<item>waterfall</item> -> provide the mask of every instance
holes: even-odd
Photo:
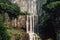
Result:
[[[38,30],[40,29],[35,29],[35,25],[37,24],[38,19],[38,15],[27,15],[27,19],[26,30],[29,35],[29,39],[32,40],[39,40],[37,33],[38,32],[39,32]],[[36,32],[34,31],[38,31]]]
[[[35,40],[34,31],[34,15],[27,15],[27,25],[26,30],[27,28],[27,33],[29,34],[30,40]],[[30,22],[29,20],[30,18]],[[30,31],[29,29],[30,27]],[[29,23],[29,24],[28,25],[28,23]]]
[[[29,34],[30,40],[39,40],[35,38],[36,36],[34,32],[35,31],[34,27],[35,25],[35,21],[33,20],[35,20],[34,16],[37,15],[36,2],[36,0],[28,0],[28,5],[27,3],[28,10],[27,8],[28,12],[29,13],[32,15],[27,15],[27,25],[26,30],[27,28],[27,33]]]
[[[36,4],[36,0],[28,0],[28,5],[27,3],[28,10],[27,8],[28,12],[29,13],[32,15],[27,15],[27,28],[26,26],[27,32],[29,35],[30,40],[36,40],[34,30],[35,30],[34,27],[35,23],[34,20],[34,16],[37,15]]]
[[[27,15],[27,19],[26,28],[28,35],[29,33],[30,40],[39,40],[34,37],[37,37],[37,33],[36,35],[34,31],[37,31],[38,34],[40,34],[38,32],[39,32],[37,27],[37,30],[33,27],[35,27],[35,17],[34,16],[38,14],[41,15],[39,14],[43,13],[42,8],[41,8],[44,3],[46,3],[46,0],[12,0],[12,3],[17,3],[19,7],[19,4],[22,11],[23,8],[25,12],[25,9],[26,9],[29,14],[30,12],[30,15]],[[20,3],[20,2],[21,2],[22,3]],[[27,3],[24,3],[25,2]],[[24,8],[24,7],[25,7],[25,8]]]
[[[36,0],[28,0],[27,3],[27,9],[28,13],[33,14],[31,15],[36,15],[37,14],[36,5]]]

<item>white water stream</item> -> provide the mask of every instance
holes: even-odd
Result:
[[[27,15],[27,21],[26,28],[27,32],[29,35],[29,39],[32,40],[38,40],[36,33],[34,32],[35,28],[34,29],[35,23],[35,18],[34,20],[35,16],[34,18],[35,15]]]
[[[31,16],[27,15],[27,25],[26,30],[27,28],[27,33],[29,34],[30,40],[35,40],[34,31],[34,15],[29,15]]]
[[[37,13],[42,13],[42,9],[41,10],[42,4],[46,2],[46,0],[26,0],[28,1],[25,0],[27,3],[27,7],[26,5],[27,9],[27,12],[31,14],[32,15],[27,15],[27,21],[26,28],[27,32],[29,35],[30,40],[39,40],[37,39],[36,38],[36,34],[33,32],[37,29],[33,28],[35,27],[35,21],[33,20],[35,20],[34,16],[38,14]],[[16,4],[20,5],[20,1],[22,1],[23,3],[24,0],[12,0],[13,3],[18,3]],[[40,11],[41,11],[41,12],[40,12]]]
[[[29,35],[30,40],[36,40],[36,37],[34,31],[36,30],[34,28],[35,24],[35,20],[34,16],[37,15],[36,2],[36,0],[29,0],[28,3],[27,8],[28,6],[28,13],[32,14],[31,15],[27,15],[27,28],[26,26],[27,32]]]

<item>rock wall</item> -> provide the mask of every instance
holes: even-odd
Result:
[[[5,23],[8,27],[19,28],[20,29],[21,28],[25,28],[26,26],[26,16],[20,16],[22,15],[18,16],[18,17],[19,18],[10,20],[8,16],[8,18],[6,18]]]
[[[29,36],[27,32],[26,34],[26,16],[22,15],[24,16],[20,15],[20,17],[19,15],[17,19],[14,19],[10,20],[8,16],[5,21],[5,25],[7,25],[9,34],[10,36],[10,40],[29,40]],[[10,31],[10,29],[11,29],[11,30]]]

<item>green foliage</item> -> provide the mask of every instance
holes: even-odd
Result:
[[[13,4],[10,3],[10,4],[6,2],[6,0],[5,1],[1,0],[0,1],[0,14],[4,14],[7,13],[10,18],[10,19],[15,18],[17,18],[18,15],[27,15],[29,13],[25,12],[25,13],[20,11],[20,7],[17,6],[19,5]],[[8,2],[9,2],[9,1],[8,0]]]
[[[20,40],[20,34],[15,34],[15,40]]]
[[[10,5],[7,3],[0,3],[0,10],[4,12],[5,13],[6,12],[15,13],[19,13],[20,11],[20,9],[17,5],[13,4],[15,5]]]
[[[9,40],[9,36],[7,32],[7,30],[4,24],[0,18],[0,40]]]
[[[43,26],[46,22],[49,18],[50,20],[50,16],[46,13],[47,14],[43,14],[43,16],[41,18],[40,22],[40,26]]]
[[[7,3],[0,3],[0,11],[1,9],[0,13],[3,14],[1,13],[6,13],[10,16],[8,17],[15,17],[20,14],[20,8],[16,5],[10,5]]]
[[[12,4],[9,0],[0,0],[0,3],[5,3]]]
[[[47,5],[46,7],[50,9],[57,7],[59,4],[60,6],[60,1],[55,1],[57,2],[52,2],[48,4]]]
[[[60,15],[60,1],[52,1],[54,2],[50,2],[49,4],[44,4],[43,7],[43,11],[44,9],[46,13],[48,13],[52,18],[53,16],[53,20],[54,19]]]
[[[46,21],[50,18],[53,20],[55,17],[60,15],[60,1],[53,0],[52,2],[44,4],[42,8],[43,8],[43,10],[47,13],[44,13],[41,19],[41,23],[39,24],[43,24],[47,22]],[[46,16],[46,14],[47,14],[47,15]]]
[[[54,1],[56,2],[52,2],[48,4],[43,5],[43,9],[47,12],[51,14],[51,13],[60,13],[60,1]],[[54,15],[55,14],[53,14],[53,15]]]
[[[20,15],[29,15],[29,13],[27,12],[20,12],[19,16]]]
[[[52,3],[50,0],[50,2],[43,5],[43,7],[42,7],[45,12],[41,18],[40,24],[39,28],[40,26],[40,32],[41,36],[43,39],[44,40],[44,38],[42,37],[49,38],[49,37],[53,38],[53,40],[56,40],[56,36],[54,35],[56,35],[55,31],[56,29],[54,28],[58,27],[55,25],[59,25],[60,21],[58,21],[60,17],[60,1],[54,1],[56,0],[52,1]],[[58,23],[57,24],[57,22],[58,22]],[[51,35],[52,36],[50,36],[50,35]]]
[[[14,39],[17,40],[29,40],[29,36],[23,29],[17,30],[19,29],[9,28],[8,27],[8,31],[7,29],[8,33],[12,36],[9,37],[13,37],[14,35]]]

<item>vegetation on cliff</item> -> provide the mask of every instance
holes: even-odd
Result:
[[[60,1],[56,0],[48,0],[46,4],[42,5],[44,6],[42,7],[45,12],[46,13],[43,13],[42,17],[41,15],[40,26],[40,32],[42,36],[41,35],[42,39],[53,38],[51,39],[56,40],[56,33],[55,29],[57,26],[58,24],[59,26],[59,20],[60,16],[59,18],[60,12]],[[58,22],[58,23],[57,24],[57,22]]]
[[[7,28],[6,27],[0,17],[0,40],[10,40],[10,37],[7,31]]]
[[[28,37],[28,34],[25,31],[24,29],[20,29],[19,31],[18,29],[14,29],[13,27],[12,28],[7,28],[7,27],[5,28],[6,25],[4,25],[5,17],[9,17],[10,20],[10,22],[13,22],[11,21],[12,20],[18,17],[19,15],[27,15],[28,14],[27,12],[24,13],[24,12],[22,12],[20,11],[20,7],[18,7],[18,5],[15,4],[12,4],[9,0],[0,0],[0,17],[2,18],[0,20],[2,20],[2,22],[0,21],[0,40],[9,40],[9,38],[10,38],[10,40],[14,40],[15,39],[15,40],[27,40]],[[7,14],[8,16],[6,16]],[[8,35],[8,33],[10,34]],[[23,31],[22,30],[23,30]],[[27,36],[26,35],[27,35]],[[9,36],[10,36],[10,37]],[[24,39],[23,39],[24,38]]]

